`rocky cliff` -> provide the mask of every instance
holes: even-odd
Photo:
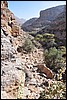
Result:
[[[40,30],[41,28],[45,27],[50,24],[52,20],[53,20],[61,13],[65,10],[65,5],[63,5],[54,7],[44,10],[40,11],[40,16],[37,20],[32,23],[31,24],[31,25],[24,26],[27,24],[23,25],[25,24],[22,25],[22,29],[26,31],[35,31],[35,32]],[[29,22],[29,21],[28,20],[28,22]]]
[[[60,45],[66,45],[66,9],[56,17],[49,25],[49,26],[46,27],[42,29],[38,32],[37,33],[37,34],[41,34],[50,33],[55,34],[56,39],[60,42],[57,43]]]
[[[50,21],[55,19],[55,17],[59,16],[57,15],[64,11],[64,7],[66,6],[62,5],[60,6],[58,6],[46,9],[47,10],[42,10],[40,13],[40,18],[46,20]]]
[[[7,1],[1,1],[1,98],[4,99],[10,99],[14,98],[14,99],[18,97],[17,92],[18,94],[17,90],[18,92],[18,87],[19,87],[23,79],[23,86],[24,84],[25,79],[24,81],[25,75],[24,77],[25,73],[24,72],[16,69],[16,66],[21,66],[21,62],[20,55],[19,57],[16,49],[18,45],[19,40],[18,42],[17,38],[13,38],[16,37],[19,35],[19,27],[16,23],[15,21],[14,14],[8,9],[8,5]]]

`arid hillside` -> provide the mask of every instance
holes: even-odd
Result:
[[[51,50],[50,53],[51,55],[46,57],[47,52],[44,56],[44,49],[39,41],[36,40],[35,37],[34,37],[21,29],[21,28],[17,23],[14,15],[8,8],[8,2],[6,1],[1,1],[1,99],[37,99],[42,98],[42,93],[45,89],[46,94],[45,98],[47,98],[47,92],[49,92],[51,88],[52,90],[51,95],[48,96],[56,99],[60,98],[66,98],[66,65],[65,60],[66,62],[65,56],[66,52],[64,47],[60,47],[59,50],[62,49],[62,52],[58,52],[57,51],[56,48],[50,49]],[[54,87],[54,83],[59,92],[59,96],[58,97],[58,92],[53,92],[56,90],[52,88]],[[50,65],[52,64],[53,64],[57,66]],[[57,67],[60,65],[61,65],[61,67]],[[60,58],[60,63],[59,60],[59,56]],[[56,62],[58,63],[56,65],[55,61]],[[61,96],[60,94],[62,94],[62,97]],[[54,55],[52,55],[53,52]],[[56,54],[56,52],[57,53],[57,57]],[[56,71],[58,70],[59,72]],[[54,93],[55,95],[52,94]],[[55,54],[54,52],[55,50]],[[50,61],[52,60],[52,62]],[[60,74],[61,72],[61,76]],[[58,83],[58,87],[57,85]],[[51,60],[50,59],[51,57]],[[56,60],[55,59],[56,57]]]

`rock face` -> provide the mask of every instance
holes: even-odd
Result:
[[[61,6],[54,7],[41,11],[40,14],[40,18],[46,20],[50,21],[55,19],[55,17],[59,16],[57,15],[64,11],[64,7],[66,6],[63,5]]]
[[[65,10],[65,5],[63,5],[54,7],[41,11],[40,12],[40,17],[36,19],[38,20],[36,20],[32,23],[30,24],[32,25],[28,25],[26,27],[23,23],[22,28],[22,29],[28,31],[35,31],[35,32],[40,30],[42,28],[49,25],[51,22],[53,20],[61,13]],[[28,20],[28,22],[29,22],[29,21]]]
[[[18,88],[20,86],[21,83],[21,80],[23,80],[23,82],[26,81],[23,79],[25,76],[24,76],[24,72],[20,71],[16,69],[16,66],[21,66],[21,61],[20,61],[20,64],[19,63],[16,63],[16,61],[18,59],[18,60],[21,59],[18,57],[16,49],[13,47],[13,44],[10,41],[13,38],[11,36],[5,36],[5,34],[3,33],[3,31],[1,30],[1,41],[2,43],[1,43],[1,90],[4,91],[7,93],[8,92],[9,95],[11,93],[11,95],[8,96],[8,100],[11,97],[11,98],[17,98],[17,92],[15,92],[15,91],[18,91]],[[4,92],[2,92],[2,97],[1,98],[3,98],[4,94],[3,94]],[[15,92],[15,97],[13,94]],[[7,98],[6,96],[5,98]],[[9,92],[9,91],[11,91]],[[12,92],[12,91],[14,91]],[[20,74],[19,73],[20,73]],[[23,77],[22,76],[23,76]],[[22,77],[22,78],[21,78]]]
[[[17,47],[15,46],[19,44],[16,44],[16,40],[15,41],[14,34],[18,35],[19,32],[17,28],[19,26],[15,27],[15,25],[17,25],[15,21],[15,19],[13,13],[12,14],[8,8],[7,9],[8,5],[7,1],[2,1],[1,4],[1,92],[2,90],[1,98],[4,99],[4,98],[7,99],[11,99],[16,98],[14,99],[18,98],[18,95],[17,94],[19,90],[17,89],[19,88],[22,81],[23,81],[23,85],[24,87],[25,77],[25,73],[23,71],[16,69],[16,66],[22,66],[21,64],[21,60],[19,56],[18,55],[16,48]],[[13,24],[12,28],[11,25],[10,21],[14,22],[13,23]],[[20,63],[17,62],[17,60],[19,61],[20,59]],[[14,27],[14,31],[13,29]],[[10,18],[12,19],[9,19]]]
[[[8,5],[6,1],[4,3],[2,0],[1,7],[1,26],[6,27],[8,29],[11,34],[11,35],[16,36],[19,34],[19,27],[20,26],[16,25],[17,24],[15,20],[14,14],[11,12],[10,11],[7,7],[7,5]],[[12,35],[12,33],[13,33],[13,34]]]

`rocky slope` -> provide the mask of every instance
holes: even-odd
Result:
[[[50,81],[50,78],[53,78],[53,73],[49,68],[48,69],[44,63],[43,52],[43,48],[41,47],[34,46],[34,47],[33,51],[29,53],[23,50],[23,48],[19,52],[17,48],[22,46],[27,38],[30,39],[31,39],[32,42],[38,44],[38,42],[34,41],[34,38],[22,30],[21,29],[18,25],[16,21],[13,13],[8,9],[8,5],[7,1],[1,1],[1,99],[15,99],[19,98],[26,99],[35,99],[39,98],[40,95],[38,94],[42,91],[43,91],[42,83],[47,81],[48,79],[48,83],[54,81],[51,79]],[[41,71],[41,66],[46,70]],[[41,73],[42,71],[42,75]]]
[[[16,21],[13,13],[8,9],[8,5],[7,1],[1,1],[1,99],[34,99],[38,99],[40,96],[40,91],[41,93],[44,89],[46,93],[51,87],[53,91],[52,84],[56,83],[57,84],[58,82],[52,77],[55,77],[55,74],[48,68],[46,66],[44,62],[43,51],[43,49],[39,43],[34,40],[34,37],[33,37],[27,33],[22,30],[21,29],[18,25]],[[29,40],[33,43],[34,47],[31,52],[26,52],[28,51],[24,50],[23,45],[25,44],[25,40],[27,39]],[[62,81],[61,83],[59,80],[58,90],[59,89],[60,89],[59,92],[61,91],[63,94],[65,99],[66,88]],[[27,46],[27,48],[31,45],[29,44],[27,45],[25,45],[25,47]],[[57,98],[57,96],[56,96],[52,98]],[[49,95],[50,99],[52,96],[50,97]],[[63,85],[64,87],[61,86]],[[59,88],[62,87],[61,89]],[[56,85],[55,86],[56,88]]]
[[[16,38],[13,37],[17,37],[19,33],[19,26],[16,25],[18,24],[16,24],[14,16],[12,12],[10,12],[9,8],[8,10],[8,5],[7,1],[1,1],[1,98],[8,99],[17,98],[18,85],[19,87],[21,83],[21,80],[23,80],[23,84],[25,80],[24,79],[25,76],[24,76],[24,72],[20,71],[16,69],[16,66],[21,66],[21,65],[20,61],[21,63],[20,57],[16,54],[18,54],[16,48],[18,45],[17,41],[18,43],[19,41],[18,42]],[[22,76],[23,74],[23,77],[20,76]],[[12,25],[11,23],[12,21]],[[21,74],[18,74],[19,73]]]
[[[31,24],[31,25],[24,26],[27,24],[24,25],[23,23],[22,28],[22,29],[26,31],[37,31],[42,28],[50,24],[52,20],[53,20],[61,13],[65,10],[65,5],[63,5],[54,7],[41,11],[40,12],[40,16],[37,20],[32,23]],[[29,22],[29,21],[28,20],[28,22]]]

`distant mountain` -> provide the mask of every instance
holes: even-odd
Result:
[[[26,20],[22,18],[21,19],[15,16],[15,21],[16,19],[17,24],[21,26],[22,24],[26,22]]]
[[[40,17],[35,20],[31,23],[31,25],[29,24],[27,26],[26,24],[24,25],[24,24],[22,25],[22,29],[26,31],[36,31],[36,30],[39,31],[41,28],[48,26],[51,23],[52,20],[54,20],[59,14],[62,13],[64,10],[65,9],[65,5],[60,5],[60,6],[52,7],[52,8],[49,8],[45,10],[40,11]],[[26,26],[25,25],[26,25]]]
[[[49,26],[46,27],[42,29],[38,32],[37,31],[36,36],[37,34],[41,34],[50,33],[55,34],[56,39],[62,42],[58,42],[62,45],[66,45],[66,8],[65,11],[64,11],[57,16],[49,25]]]
[[[23,24],[23,26],[27,26],[32,24],[33,22],[37,20],[37,18],[32,18],[28,20]]]
[[[30,30],[30,27],[29,26],[31,26],[34,23],[34,21],[36,21],[37,20],[37,18],[32,18],[28,20],[21,26],[25,32],[27,30],[28,31],[28,29]],[[28,28],[29,27],[29,28]],[[31,28],[32,28],[32,27]]]
[[[51,23],[40,31],[36,33],[42,32],[41,31],[43,32],[41,33],[43,33],[47,31],[52,30],[52,33],[54,33],[53,30],[56,31],[58,31],[62,29],[63,30],[64,29],[65,31],[66,27],[66,11],[65,11],[61,13],[51,22]],[[42,30],[43,30],[44,31],[42,31]]]

